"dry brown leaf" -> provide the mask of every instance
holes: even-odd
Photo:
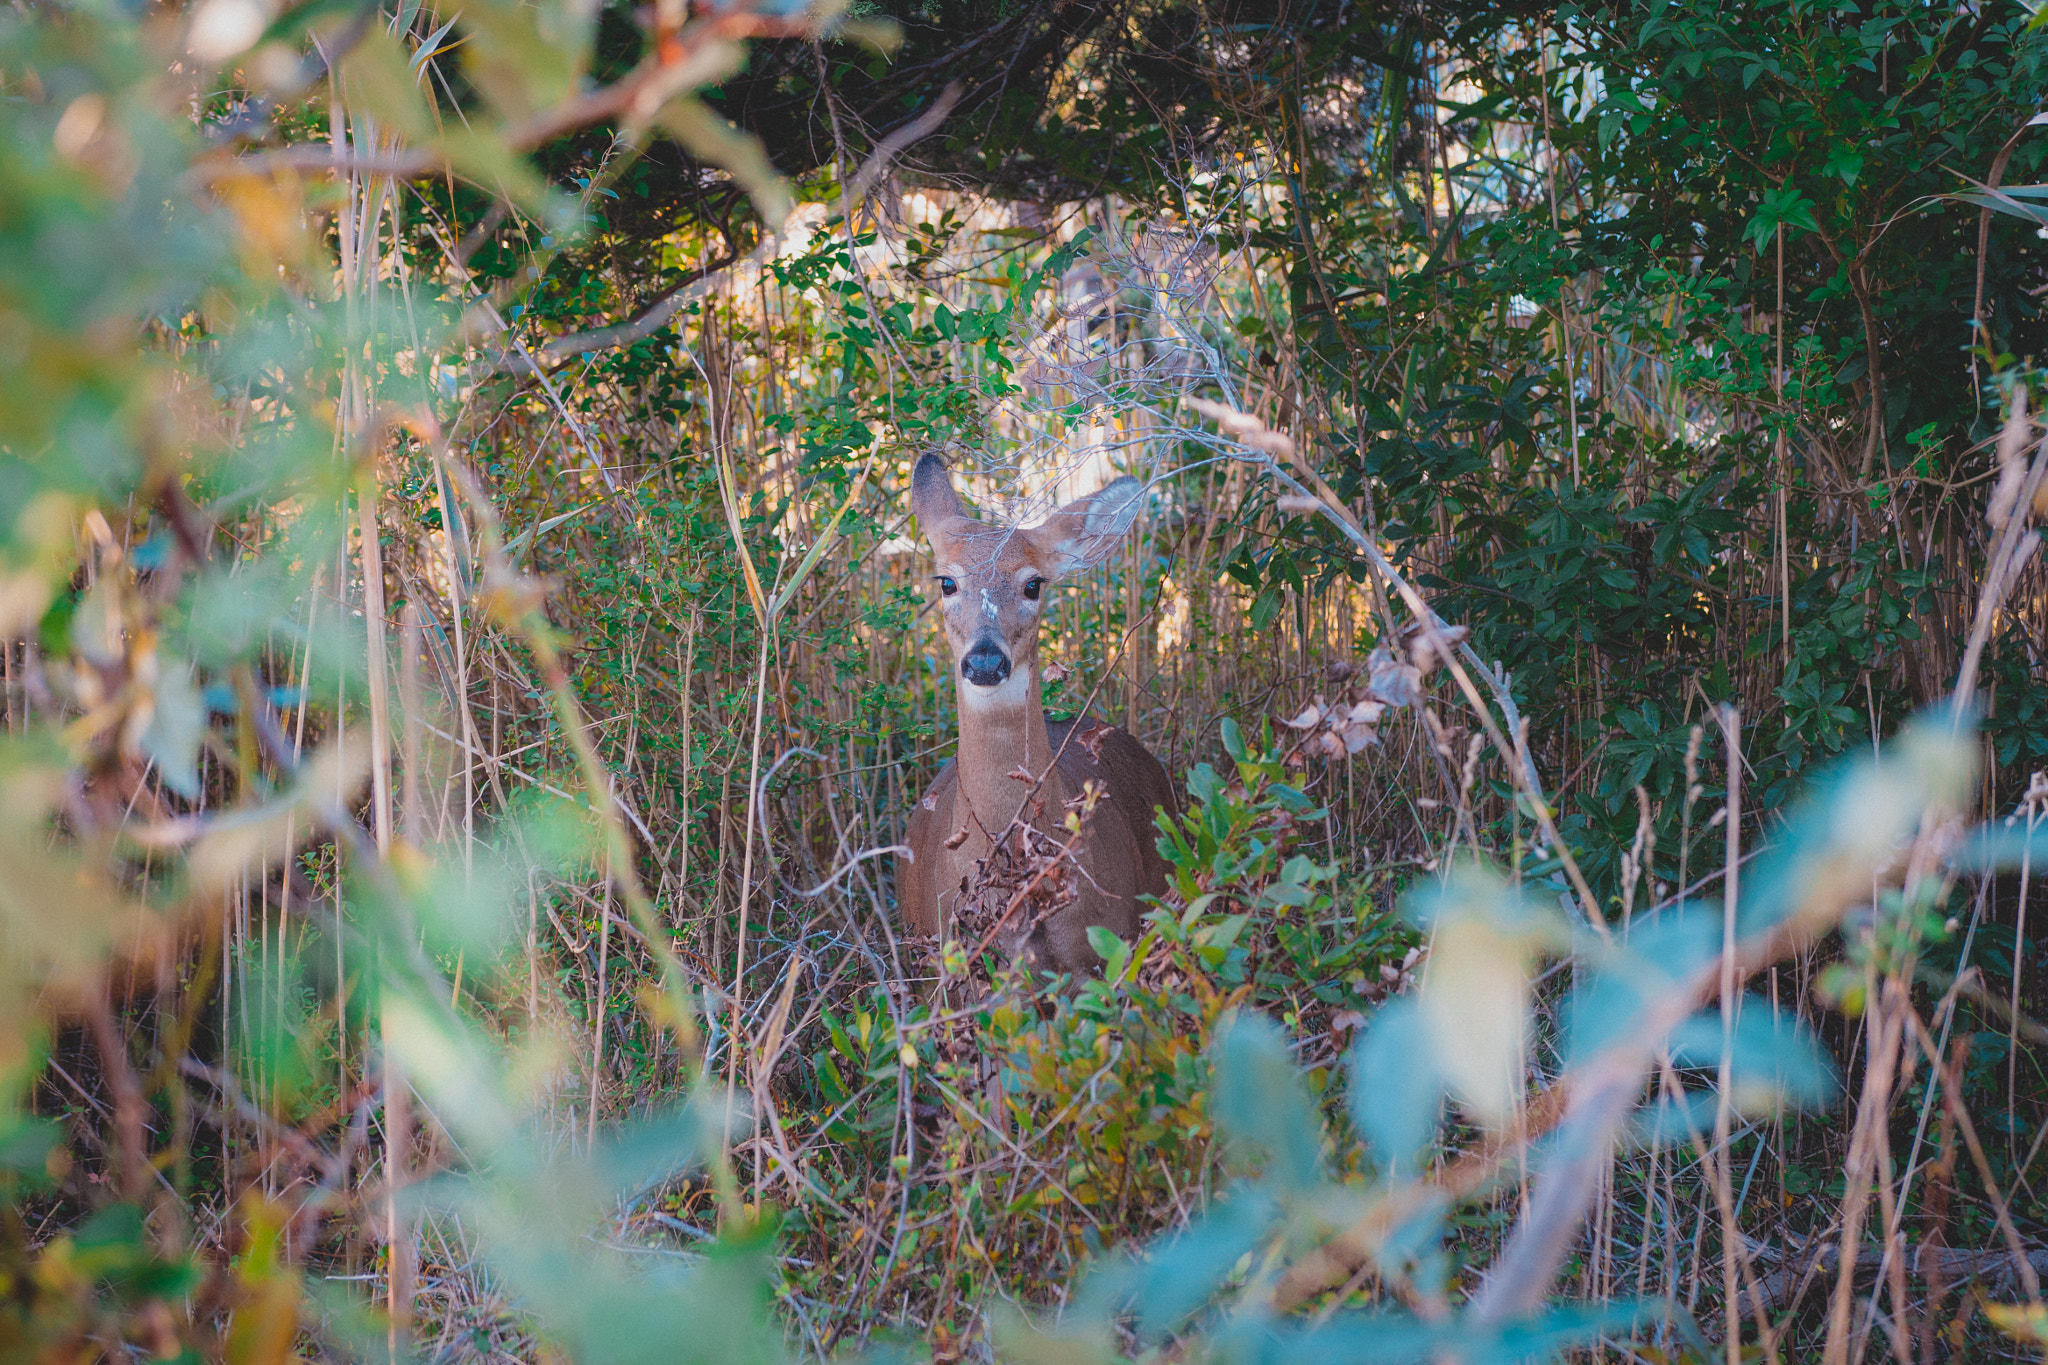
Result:
[[[1440,660],[1438,656],[1439,644],[1446,652],[1466,639],[1470,632],[1467,626],[1445,626],[1432,631],[1417,631],[1412,638],[1410,648],[1413,661],[1417,669],[1426,674],[1433,669]]]
[[[1197,398],[1188,398],[1187,404],[1200,414],[1216,422],[1222,431],[1254,448],[1283,459],[1291,459],[1295,450],[1291,438],[1271,428],[1258,418],[1222,404]]]
[[[1369,725],[1348,725],[1341,731],[1347,755],[1354,754],[1378,742],[1377,729]]]
[[[1102,760],[1101,747],[1112,731],[1112,727],[1100,722],[1089,722],[1083,727],[1078,736],[1080,742],[1092,762],[1100,764]]]
[[[1371,691],[1388,705],[1398,708],[1413,706],[1420,700],[1422,675],[1420,670],[1406,660],[1398,658],[1383,644],[1373,650],[1368,660],[1369,686]]]

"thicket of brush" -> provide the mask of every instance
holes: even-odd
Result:
[[[986,1360],[1959,1359],[2048,1343],[2043,1026],[2029,1019],[2031,835],[2048,812],[2042,347],[2048,199],[2035,116],[2048,40],[2018,4],[1187,7],[1160,0],[863,8],[475,0],[460,7],[204,0],[193,6],[44,5],[0,14],[0,593],[7,735],[0,745],[0,1359],[765,1360],[875,1352]],[[1148,482],[1129,542],[1047,611],[1052,708],[1124,724],[1176,774],[1186,810],[1159,828],[1174,887],[1096,979],[1038,980],[966,943],[907,939],[891,903],[905,815],[952,749],[954,692],[905,498],[910,463],[937,449],[984,508],[1026,517],[1126,470]]]

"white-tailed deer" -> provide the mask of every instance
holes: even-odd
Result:
[[[911,931],[942,938],[976,871],[1005,833],[1030,824],[1064,844],[1066,807],[1093,780],[1104,789],[1073,850],[1075,898],[1006,940],[1004,946],[1059,972],[1099,967],[1086,930],[1099,925],[1130,939],[1140,928],[1140,894],[1164,894],[1168,871],[1155,846],[1154,810],[1178,810],[1173,787],[1159,760],[1126,731],[1085,719],[1049,724],[1043,706],[1037,642],[1043,588],[1094,563],[1115,546],[1136,517],[1140,487],[1128,477],[1057,509],[1041,526],[1022,528],[979,521],[967,513],[940,458],[926,454],[912,473],[911,507],[934,552],[937,604],[954,664],[960,731],[959,751],[911,813],[907,837],[914,859],[899,872],[899,909]]]

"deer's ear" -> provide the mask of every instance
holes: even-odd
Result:
[[[1062,577],[1082,572],[1107,556],[1130,528],[1139,509],[1142,486],[1136,479],[1125,475],[1094,493],[1064,505],[1032,532],[1034,540],[1049,562],[1054,576]]]
[[[926,454],[915,465],[911,482],[910,506],[924,535],[936,544],[948,524],[967,515],[965,508],[952,486],[946,465],[938,455]]]

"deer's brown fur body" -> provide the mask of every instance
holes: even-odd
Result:
[[[1074,852],[1074,898],[1026,929],[1021,916],[998,941],[1058,971],[1091,970],[1100,964],[1086,931],[1099,925],[1127,938],[1136,936],[1142,911],[1137,896],[1165,892],[1168,869],[1155,848],[1154,811],[1178,809],[1173,788],[1162,765],[1139,741],[1121,729],[1089,721],[1048,723],[1043,706],[1037,648],[1039,594],[1045,586],[1094,562],[1123,535],[1135,513],[1138,487],[1126,478],[1058,510],[1040,527],[1014,528],[974,520],[953,492],[942,461],[927,455],[913,474],[912,507],[934,550],[939,612],[954,661],[961,731],[959,752],[912,811],[906,838],[914,858],[899,870],[899,911],[912,932],[940,937],[972,885],[978,866],[1020,821],[1045,833],[1040,849],[1067,843],[1066,810],[1092,780],[1103,788]]]

